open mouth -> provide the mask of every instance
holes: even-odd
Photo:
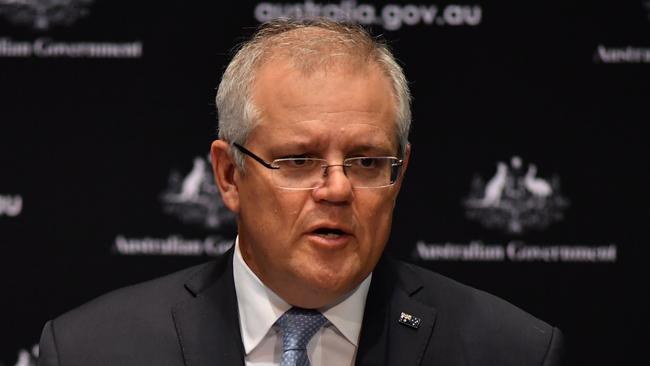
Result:
[[[345,232],[339,229],[333,228],[319,228],[315,230],[314,229],[313,233],[319,236],[326,238],[337,238],[341,236],[346,234]]]

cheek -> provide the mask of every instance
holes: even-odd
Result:
[[[392,219],[392,214],[394,206],[394,201],[391,196],[381,195],[373,195],[370,199],[366,200],[358,206],[358,214],[363,224],[364,230],[369,242],[369,246],[374,249],[376,247],[382,247],[390,230]]]
[[[277,214],[278,207],[272,190],[268,188],[264,181],[257,177],[258,172],[248,172],[240,181],[238,186],[240,199],[240,213],[241,221],[247,223],[251,230],[256,233],[262,233],[272,230],[272,224]]]
[[[254,227],[253,229],[263,235],[268,235],[267,238],[282,237],[287,237],[291,235],[299,222],[299,218],[302,210],[305,205],[304,193],[300,192],[295,192],[278,190],[274,187],[267,187],[262,182],[251,185],[253,189],[242,191],[242,209],[241,216],[248,222],[253,223]]]

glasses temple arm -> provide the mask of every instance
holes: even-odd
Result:
[[[232,143],[232,145],[245,154],[252,158],[256,161],[261,164],[265,167],[269,169],[279,169],[279,167],[276,167],[271,164],[260,157],[253,153],[249,150],[242,146],[237,143]]]

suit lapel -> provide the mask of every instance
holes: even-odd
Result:
[[[244,353],[239,324],[236,296],[232,272],[232,249],[219,259],[214,267],[206,273],[200,273],[188,281],[185,286],[193,294],[192,298],[176,305],[172,310],[173,317],[181,346],[186,366],[244,365]]]
[[[383,259],[373,273],[373,278],[366,303],[358,351],[355,364],[360,366],[385,365],[415,366],[420,365],[434,327],[437,310],[416,300],[416,294],[423,286],[415,276],[410,276],[408,271],[398,271],[393,263]],[[244,365],[244,351],[240,332],[236,296],[232,271],[232,249],[219,259],[213,267],[196,275],[186,283],[186,287],[194,296],[171,309],[186,366]],[[422,321],[417,329],[398,323],[402,312],[418,318]]]
[[[378,365],[392,365],[411,366],[420,365],[434,327],[436,316],[436,310],[432,307],[423,304],[415,299],[415,294],[424,286],[413,276],[409,276],[406,271],[397,272],[392,263],[382,260],[373,273],[373,277],[366,304],[360,342],[355,365],[363,366]],[[402,312],[421,319],[418,329],[398,323]]]
[[[432,333],[436,317],[436,312],[434,308],[423,304],[415,300],[406,293],[397,291],[392,299],[390,312],[387,320],[389,331],[388,353],[387,357],[388,365],[420,365],[425,351]],[[405,313],[421,319],[418,329],[399,323],[401,313]]]

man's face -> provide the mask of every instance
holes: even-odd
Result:
[[[353,188],[340,166],[330,167],[322,185],[312,190],[289,190],[276,187],[273,183],[270,170],[247,157],[245,173],[235,170],[234,179],[238,195],[238,225],[240,246],[244,260],[263,282],[292,305],[313,308],[328,305],[355,288],[373,270],[388,240],[394,205],[402,179],[390,187],[367,189]],[[261,113],[261,121],[254,127],[245,144],[247,148],[267,161],[289,157],[310,157],[326,159],[329,164],[341,164],[344,158],[360,156],[398,156],[395,120],[395,103],[389,81],[374,64],[361,70],[336,67],[307,76],[296,70],[285,60],[274,60],[261,67],[254,83],[253,98]]]

